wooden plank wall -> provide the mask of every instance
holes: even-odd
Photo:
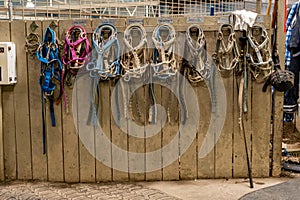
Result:
[[[121,130],[114,119],[110,107],[114,106],[111,96],[116,86],[114,82],[108,81],[100,83],[102,97],[99,112],[100,123],[107,137],[115,145],[128,152],[144,153],[159,150],[161,155],[178,156],[176,160],[169,165],[155,171],[134,173],[138,166],[146,170],[152,166],[152,162],[158,162],[158,166],[164,166],[164,158],[153,161],[147,154],[140,160],[133,160],[129,154],[123,158],[110,146],[110,158],[108,166],[97,160],[93,155],[99,153],[99,144],[93,142],[98,135],[93,127],[88,130],[75,129],[77,125],[81,120],[72,109],[72,104],[80,91],[73,93],[76,87],[72,88],[66,87],[65,91],[67,95],[67,108],[60,104],[55,106],[56,127],[52,127],[47,106],[46,104],[47,154],[43,154],[42,147],[42,128],[41,113],[42,109],[39,83],[39,61],[25,52],[24,48],[26,35],[30,33],[30,25],[33,21],[16,21],[10,22],[0,21],[0,41],[14,41],[17,46],[17,71],[18,83],[13,86],[2,86],[2,105],[4,174],[6,180],[22,179],[29,180],[34,179],[54,181],[79,182],[124,181],[163,180],[180,180],[185,179],[247,177],[247,168],[243,137],[239,129],[239,120],[237,84],[238,78],[233,74],[222,78],[226,92],[226,113],[225,123],[220,138],[214,138],[215,145],[210,153],[203,158],[197,157],[209,127],[211,115],[211,103],[209,91],[206,85],[193,87],[198,99],[200,114],[199,126],[195,137],[187,151],[180,156],[181,138],[185,133],[176,134],[180,125],[180,111],[178,111],[178,101],[170,106],[168,101],[175,98],[167,87],[155,84],[155,93],[156,101],[167,109],[168,105],[171,107],[170,118],[156,135],[140,139],[128,134],[132,128],[125,117],[121,114]],[[269,146],[271,129],[270,122],[270,90],[266,93],[261,92],[262,85],[250,80],[248,88],[248,112],[245,118],[245,126],[253,171],[255,177],[269,177]],[[211,56],[214,51],[218,27],[222,21],[217,17],[206,17],[198,19],[206,35],[208,52]],[[134,100],[142,112],[140,117],[143,122],[145,136],[151,133],[152,127],[147,125],[149,110],[149,87],[145,85],[137,90],[135,95],[139,98]],[[64,40],[65,31],[77,21],[71,20],[55,22],[59,25],[55,30],[60,40]],[[183,34],[189,24],[187,18],[173,18],[173,24],[176,30]],[[78,136],[86,131],[95,132],[89,139],[93,145],[91,151],[87,150]],[[143,19],[143,24],[149,35],[147,41],[151,41],[151,33],[156,25],[158,18]],[[164,152],[160,149],[169,143],[174,137],[178,137],[178,152]],[[88,31],[88,37],[91,42],[91,33],[102,20],[83,20],[83,24]],[[35,31],[42,39],[43,31],[53,21],[34,21],[39,26]],[[130,22],[125,19],[113,20],[117,28],[121,34]],[[274,149],[279,152],[273,153],[273,166],[280,166],[279,148]],[[119,160],[125,160],[123,168],[128,169],[123,172],[109,166],[119,165]],[[89,102],[75,102],[79,103],[74,107],[89,106]],[[275,131],[272,138],[281,138],[281,131]],[[269,27],[270,17],[263,16],[265,25]],[[162,126],[162,119],[158,118],[157,126]],[[277,115],[275,121],[279,122],[281,116]],[[274,145],[278,146],[280,141],[276,140]]]

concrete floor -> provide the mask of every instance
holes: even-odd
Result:
[[[291,178],[253,178],[254,185],[254,189],[250,189],[248,180],[240,179],[231,179],[227,180],[223,179],[211,179],[188,181],[178,181],[166,182],[168,181],[160,182],[147,182],[137,183],[146,186],[150,188],[157,189],[168,194],[179,198],[185,200],[200,200],[204,199],[217,200],[236,200],[246,194],[256,190],[271,186],[291,180]]]
[[[34,182],[15,181],[4,183],[0,183],[0,199],[7,200],[15,199],[40,200],[48,199],[83,200],[89,199],[114,200],[200,200],[204,199],[215,200],[237,200],[243,196],[247,199],[278,199],[293,200],[297,197],[300,190],[300,178],[284,177],[286,178],[254,178],[254,188],[250,190],[248,180],[240,179],[205,179],[190,181],[172,181],[150,182],[122,183],[78,183],[74,184],[32,181]]]

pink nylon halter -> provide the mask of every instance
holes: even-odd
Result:
[[[90,51],[90,47],[89,42],[87,38],[86,29],[85,31],[84,27],[78,26],[72,26],[66,33],[64,48],[64,54],[62,58],[62,62],[64,66],[65,66],[67,70],[66,73],[77,74],[79,69],[83,66],[84,62],[88,55]],[[61,93],[56,101],[56,104],[59,104],[61,100],[62,95],[64,99],[64,105],[65,109],[67,107],[66,102],[66,96],[64,92],[64,86],[62,86],[61,91]],[[72,37],[71,39],[72,33],[72,32],[77,30],[81,31],[80,32],[80,37],[76,39],[74,42]],[[76,50],[79,48],[81,43],[85,43],[85,49],[81,54],[77,54]],[[61,78],[62,83],[64,80],[65,71],[63,67]],[[72,64],[78,64],[78,66],[73,68]],[[77,52],[80,52],[80,48],[79,51]]]
[[[64,48],[64,56],[62,60],[64,65],[68,65],[76,63],[80,65],[76,68],[80,68],[82,66],[90,51],[89,42],[87,38],[86,30],[81,26],[72,26],[67,32],[66,34]],[[76,51],[76,50],[79,46],[81,43],[85,43],[85,51],[83,51],[79,56]],[[74,32],[75,30],[79,30],[80,32],[79,38],[75,39],[75,41],[73,41],[73,38],[71,38],[73,30]],[[67,51],[70,51],[70,56],[67,56],[69,52]],[[74,68],[72,67],[70,66],[70,68]]]

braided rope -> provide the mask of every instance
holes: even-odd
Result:
[[[239,56],[240,58],[239,51],[237,45],[235,32],[234,31],[232,25],[228,24],[222,24],[219,29],[217,38],[217,42],[216,49],[213,55],[213,58],[219,71],[222,72],[229,72],[231,71],[238,65],[239,61]],[[224,38],[224,29],[226,29],[230,31],[227,42],[227,46],[225,43]]]
[[[33,57],[34,56],[36,55],[36,52],[38,48],[40,45],[40,39],[38,34],[36,33],[32,33],[28,34],[25,38],[25,50],[29,55]]]
[[[125,29],[124,34],[124,42],[125,46],[128,50],[125,55],[125,58],[120,61],[121,65],[124,70],[124,74],[122,75],[125,81],[129,81],[132,78],[141,78],[145,72],[149,64],[146,59],[147,53],[147,37],[146,32],[143,26],[139,24],[131,24]],[[139,42],[136,46],[133,46],[132,30],[133,31],[138,31],[141,37],[141,38]]]
[[[153,32],[152,36],[152,40],[158,53],[156,62],[152,65],[154,72],[154,77],[158,77],[160,79],[167,79],[176,75],[178,69],[174,53],[175,48],[175,44],[176,34],[174,27],[170,24],[163,24],[156,26],[156,27]],[[163,29],[167,31],[168,35],[165,37],[160,34]]]
[[[272,72],[273,61],[272,58],[270,48],[268,47],[269,39],[268,34],[264,26],[256,24],[252,27],[252,28],[248,33],[247,37],[251,48],[254,50],[255,54],[248,53],[247,57],[250,62],[250,66],[249,69],[251,73],[253,78],[258,82],[262,82],[268,78]],[[257,29],[261,31],[262,32],[261,37],[261,41],[259,41],[254,37],[252,32],[256,29]]]
[[[189,58],[186,64],[187,64],[186,72],[189,82],[195,84],[203,81],[209,78],[210,74],[210,70],[206,67],[208,66],[207,62],[206,41],[204,33],[202,29],[199,25],[193,24],[187,28],[186,35],[186,42],[187,46],[184,58]],[[195,32],[196,34],[197,39],[194,39],[192,35],[191,36],[192,32]]]
[[[146,31],[142,25],[137,23],[135,23],[126,27],[123,40],[125,45],[125,52],[123,57],[120,62],[121,66],[122,66],[123,72],[122,76],[124,81],[129,82],[132,78],[140,80],[144,75],[149,65],[147,61],[147,49],[148,51],[147,42],[147,35]],[[136,93],[135,93],[134,99],[130,97],[129,104],[129,109],[132,114],[136,111],[138,116],[139,121],[143,121],[142,118],[142,113],[138,104],[138,97]],[[125,117],[128,118],[127,110],[127,106],[124,106]],[[134,38],[133,33],[137,32],[139,35]],[[137,39],[139,39],[138,43],[135,46],[134,44]],[[124,99],[127,99],[125,94],[123,93]],[[135,105],[132,104],[135,99]],[[129,84],[129,86],[129,91],[131,88]]]

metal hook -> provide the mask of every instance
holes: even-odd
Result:
[[[31,33],[32,32],[34,32],[39,26],[34,22],[36,21],[33,21],[30,26]]]
[[[50,28],[54,30],[57,26],[58,28],[58,23],[56,21],[52,21],[49,26]]]

